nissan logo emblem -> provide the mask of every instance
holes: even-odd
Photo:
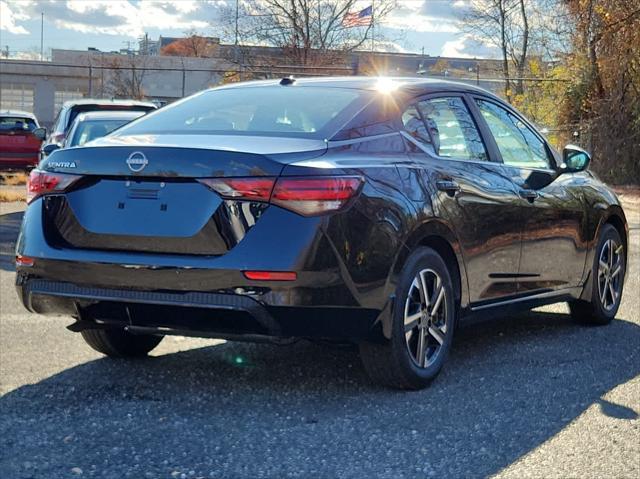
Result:
[[[141,152],[132,152],[126,160],[126,162],[130,170],[135,173],[142,171],[147,165],[148,161],[145,155]]]

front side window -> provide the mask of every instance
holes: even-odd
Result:
[[[481,113],[486,121],[499,149],[504,163],[510,166],[536,168],[550,168],[549,156],[544,142],[526,125],[512,113],[492,102],[476,99],[477,103]]]
[[[479,160],[483,161],[488,159],[487,153],[477,128],[466,106],[460,97],[444,97],[420,101],[414,106],[409,107],[403,116],[404,127],[413,137],[436,155],[440,157],[468,160]],[[414,126],[410,129],[409,125],[417,124],[416,116],[419,116],[423,128],[426,133],[427,139],[419,139],[421,130]]]

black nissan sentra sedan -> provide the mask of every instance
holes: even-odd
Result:
[[[608,324],[618,311],[625,277],[628,231],[624,213],[614,193],[587,170],[589,154],[571,145],[559,155],[524,116],[489,92],[467,85],[420,79],[350,78],[286,79],[230,85],[201,92],[137,120],[83,147],[57,151],[41,162],[28,181],[29,201],[17,247],[17,287],[21,299],[31,312],[73,316],[69,330],[79,332],[91,347],[109,356],[142,356],[156,347],[165,334],[284,343],[296,338],[357,342],[367,372],[380,384],[412,390],[426,386],[441,370],[457,327],[471,320],[566,301],[575,320],[595,324]]]

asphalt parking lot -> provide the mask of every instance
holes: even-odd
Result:
[[[461,330],[445,370],[428,390],[407,393],[384,390],[370,384],[354,350],[300,342],[286,347],[167,337],[147,360],[110,360],[89,349],[79,336],[64,329],[70,319],[32,316],[19,305],[13,286],[13,248],[23,206],[0,203],[0,477],[9,479],[86,477],[123,478],[441,477],[584,478],[640,478],[640,203],[636,201],[627,208],[631,230],[630,266],[621,309],[611,326],[597,328],[575,325],[563,304],[510,318],[497,319]]]

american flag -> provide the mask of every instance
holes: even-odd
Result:
[[[369,26],[372,22],[373,16],[373,12],[372,5],[358,12],[351,13],[347,13],[344,17],[342,21],[342,25],[347,28],[359,26]]]

